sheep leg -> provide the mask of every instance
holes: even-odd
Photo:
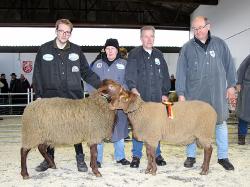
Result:
[[[210,161],[213,149],[211,145],[210,147],[204,148],[204,158],[202,166],[202,170],[200,174],[202,175],[206,175],[208,174]]]
[[[152,168],[152,160],[151,155],[150,148],[148,144],[146,144],[146,151],[148,162],[147,168],[145,172],[147,174],[151,172]]]
[[[54,162],[54,159],[49,156],[47,152],[47,145],[45,144],[39,144],[38,147],[39,151],[41,154],[45,159],[48,163],[48,167],[54,169],[56,169],[56,166]]]
[[[27,165],[26,160],[27,162],[27,156],[29,152],[31,149],[27,149],[21,148],[20,152],[21,156],[21,174],[23,178],[24,179],[28,179],[29,177],[29,175],[27,169]]]
[[[90,167],[92,168],[92,172],[94,173],[96,177],[100,177],[102,176],[100,172],[98,171],[97,162],[97,144],[94,144],[90,146],[90,150],[91,158]]]
[[[146,144],[146,149],[149,154],[148,163],[148,168],[147,167],[146,173],[149,173],[153,175],[156,175],[157,168],[155,158],[156,158],[155,153],[155,148],[153,147],[147,143]],[[149,170],[148,170],[149,167],[151,169]]]

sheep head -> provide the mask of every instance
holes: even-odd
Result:
[[[138,106],[135,101],[136,101],[139,96],[138,96],[132,92],[124,89],[121,85],[116,82],[112,80],[104,79],[106,80],[103,80],[101,85],[98,91],[102,96],[106,97],[109,103],[109,106],[111,110],[121,109],[127,112],[135,111],[138,107]]]
[[[109,105],[111,110],[120,109],[124,110],[125,113],[132,112],[138,109],[139,107],[139,106],[136,101],[138,101],[138,98],[139,96],[130,91],[125,90],[123,89],[118,95],[111,97],[111,100]]]
[[[124,90],[122,86],[116,82],[112,80],[106,79],[104,80],[103,80],[101,85],[99,89],[98,88],[98,92],[103,96],[106,97],[109,102],[110,102],[112,97],[117,97],[120,93],[121,92]]]

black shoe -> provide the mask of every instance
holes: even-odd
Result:
[[[41,162],[35,169],[37,172],[41,172],[46,171],[49,167],[49,166],[48,162],[44,159],[45,160]]]
[[[245,145],[245,135],[238,135],[238,144],[241,145]]]
[[[155,160],[157,165],[159,166],[163,166],[166,165],[166,161],[164,159],[160,154],[159,156],[157,156]]]
[[[187,158],[184,163],[184,167],[188,168],[192,168],[194,164],[195,162],[196,164],[196,159],[192,157],[187,157]]]
[[[129,136],[125,138],[124,137],[124,141],[131,141],[131,137]]]
[[[96,163],[97,163],[97,167],[100,168],[101,168],[101,164],[98,160]]]
[[[218,163],[223,166],[224,169],[227,170],[234,170],[234,166],[232,165],[228,159],[229,158],[224,158],[226,159],[218,159]]]
[[[116,162],[121,164],[124,165],[130,165],[130,162],[124,158]]]
[[[140,159],[138,157],[134,157],[133,155],[132,160],[130,164],[130,167],[133,168],[138,168],[140,163]]]
[[[88,168],[84,160],[84,154],[78,154],[80,155],[76,155],[76,158],[78,171],[83,172],[87,172],[88,170]]]

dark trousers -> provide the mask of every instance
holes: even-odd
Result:
[[[246,136],[248,131],[248,123],[250,123],[246,121],[239,118],[238,131],[238,135],[242,135]]]
[[[76,155],[83,154],[83,150],[82,145],[81,143],[77,144],[74,145],[75,149]],[[55,149],[50,147],[47,148],[47,153],[53,157],[54,157],[54,155]]]

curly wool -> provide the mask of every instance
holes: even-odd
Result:
[[[126,113],[128,113],[128,117],[133,127],[133,136],[140,141],[144,141],[155,148],[160,140],[164,140],[172,144],[186,145],[194,142],[195,140],[199,147],[210,147],[212,143],[217,116],[215,110],[208,104],[204,102],[200,101],[195,101],[175,102],[172,108],[174,115],[174,119],[168,118],[167,113],[166,106],[160,103],[148,102],[144,102],[140,97],[136,97],[134,101],[130,103]]]
[[[56,145],[71,144],[75,144],[83,142],[83,141],[88,143],[88,145],[99,143],[105,138],[111,137],[115,116],[115,112],[109,109],[106,99],[100,96],[96,92],[87,98],[76,100],[61,98],[46,98],[32,102],[25,108],[22,119],[22,147],[26,149],[32,148],[44,143],[52,147]]]

